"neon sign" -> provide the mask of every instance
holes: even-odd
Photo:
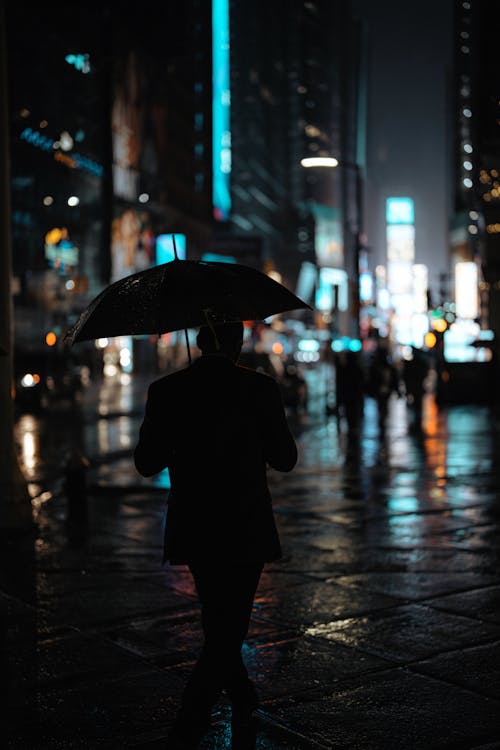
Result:
[[[71,155],[61,154],[55,145],[56,141],[28,127],[23,130],[20,135],[20,139],[25,141],[45,152],[54,152],[54,159],[62,163],[71,168],[77,168],[99,177],[103,175],[103,167],[95,161],[76,152],[71,152]]]
[[[386,204],[386,220],[387,224],[414,224],[414,202],[411,198],[405,197],[392,197],[387,199]]]
[[[213,138],[213,211],[215,218],[223,221],[228,219],[231,208],[230,181],[231,165],[230,95],[230,47],[229,24],[229,0],[214,0],[212,4],[212,12],[213,100],[212,112]]]
[[[64,57],[66,62],[71,65],[84,74],[90,73],[90,69],[89,54],[69,54]]]

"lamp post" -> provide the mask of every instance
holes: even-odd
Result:
[[[19,466],[14,438],[14,411],[12,393],[13,336],[12,327],[13,316],[11,283],[12,271],[10,221],[10,187],[9,132],[7,78],[5,48],[5,15],[3,5],[0,11],[0,103],[0,149],[5,167],[0,180],[0,213],[2,217],[0,232],[0,424],[0,534],[10,534],[14,532],[30,532],[34,530],[31,501],[26,482]]]
[[[335,168],[337,167],[351,169],[355,171],[355,194],[356,216],[356,225],[354,255],[353,264],[354,288],[353,315],[355,323],[356,335],[360,339],[360,292],[359,275],[360,255],[362,244],[361,239],[362,233],[363,213],[362,175],[360,165],[354,162],[344,161],[340,161],[333,157],[304,157],[300,163],[305,168]]]

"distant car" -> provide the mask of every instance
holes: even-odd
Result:
[[[293,413],[303,412],[307,411],[308,390],[306,381],[297,365],[293,361],[283,363],[279,372],[271,357],[267,352],[243,351],[238,360],[238,364],[248,367],[267,374],[273,377],[279,385],[285,408]]]
[[[436,400],[438,404],[452,403],[459,404],[483,404],[494,403],[498,386],[496,369],[494,363],[490,362],[442,362],[437,369],[436,378]]]
[[[270,375],[277,380],[279,380],[280,375],[267,352],[256,352],[252,350],[248,351],[242,351],[238,359],[238,364]]]
[[[38,410],[46,408],[52,403],[59,401],[68,401],[72,403],[78,399],[84,387],[85,374],[84,368],[70,360],[66,360],[52,352],[38,351],[16,351],[14,355],[14,401],[17,408]]]
[[[284,370],[279,380],[279,383],[285,407],[295,414],[307,412],[308,398],[308,385],[298,366],[294,363],[285,363]]]

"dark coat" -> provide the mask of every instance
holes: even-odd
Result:
[[[278,385],[270,376],[236,365],[228,357],[208,355],[198,359],[191,366],[155,381],[149,388],[145,414],[134,456],[136,468],[144,476],[150,476],[168,467],[171,481],[166,522],[164,560],[177,565],[201,559],[267,562],[280,558],[281,552],[267,481],[267,466],[286,472],[293,468],[297,459],[297,447],[288,426]]]

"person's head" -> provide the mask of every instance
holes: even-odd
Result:
[[[203,355],[210,354],[220,354],[228,357],[236,361],[241,351],[243,340],[243,322],[232,322],[222,324],[204,325],[200,327],[197,337],[196,342]]]

